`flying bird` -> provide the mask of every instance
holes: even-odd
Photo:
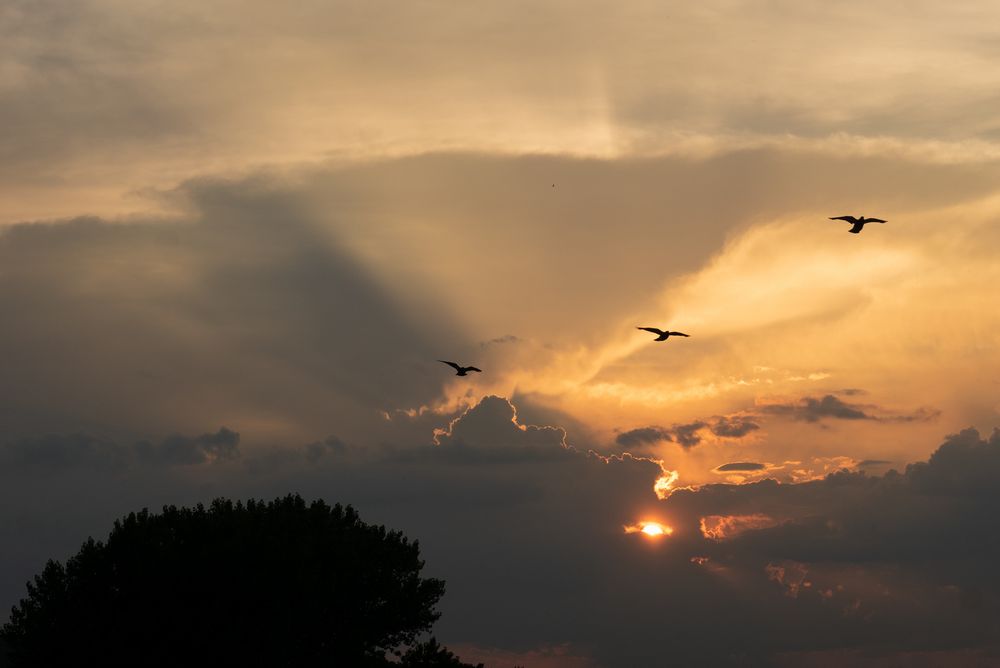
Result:
[[[642,330],[657,334],[659,336],[654,341],[665,341],[671,336],[689,337],[689,335],[681,332],[673,331],[666,331],[651,327],[637,327],[638,330]]]
[[[469,366],[465,367],[459,365],[453,362],[442,360],[437,360],[450,366],[456,370],[456,376],[466,376],[469,371],[482,372],[482,370],[473,366]]]
[[[869,223],[885,223],[885,220],[875,218],[857,217],[846,215],[845,216],[831,217],[830,220],[843,220],[852,223],[853,227],[848,231],[851,233],[860,233],[865,225]]]

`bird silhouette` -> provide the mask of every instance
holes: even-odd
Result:
[[[853,227],[848,232],[857,234],[861,232],[864,226],[869,223],[885,223],[885,220],[874,218],[867,218],[863,216],[858,217],[846,215],[845,216],[831,217],[830,220],[843,220],[852,223]]]
[[[651,327],[637,327],[637,329],[646,331],[657,334],[659,336],[654,341],[665,341],[671,336],[689,337],[689,335],[681,332],[673,331],[666,331]]]
[[[437,360],[450,366],[456,370],[456,376],[466,376],[469,371],[482,372],[482,370],[473,366],[469,366],[465,367],[459,365],[453,362],[442,360]]]

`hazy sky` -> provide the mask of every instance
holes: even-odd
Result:
[[[993,2],[629,1],[464,2],[0,0],[0,350],[0,621],[47,558],[68,556],[87,535],[103,536],[114,518],[139,507],[295,492],[356,505],[364,519],[389,524],[421,540],[430,571],[449,582],[438,637],[492,668],[622,668],[665,665],[892,666],[1000,665],[1000,539],[1000,297],[1000,7]],[[888,219],[851,236],[841,214]],[[660,343],[635,326],[657,326],[691,334]],[[439,359],[478,365],[485,373],[457,378]],[[655,519],[674,531],[658,538],[627,529]]]

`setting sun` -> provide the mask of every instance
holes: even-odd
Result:
[[[667,535],[673,534],[673,528],[654,521],[642,521],[637,524],[625,526],[624,529],[625,533],[642,533],[651,538],[656,538]]]

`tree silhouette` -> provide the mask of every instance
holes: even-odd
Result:
[[[444,592],[444,581],[422,577],[418,543],[384,527],[364,524],[352,508],[315,501],[308,505],[296,494],[269,502],[216,500],[207,508],[164,507],[162,514],[134,513],[116,522],[106,543],[89,539],[65,565],[51,560],[28,586],[28,595],[13,611],[0,635],[9,644],[13,666],[167,666],[198,665],[235,666],[337,666],[361,668],[395,665],[386,654],[408,667],[470,667],[434,641],[416,642],[438,617],[435,607]]]

